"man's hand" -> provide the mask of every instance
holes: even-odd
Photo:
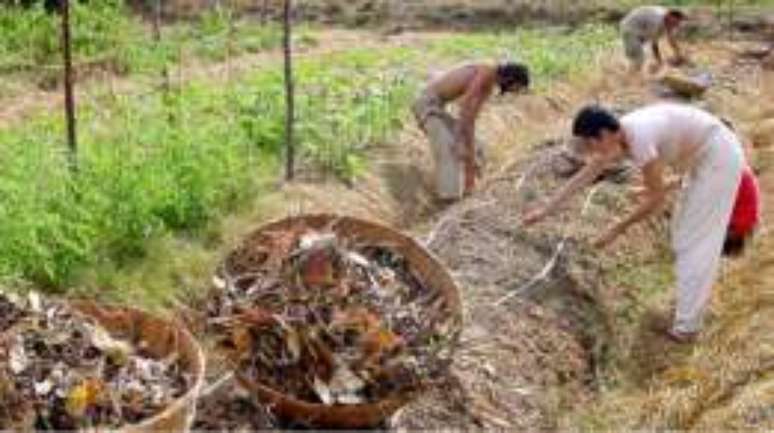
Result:
[[[481,179],[483,176],[484,172],[483,168],[480,164],[476,163],[475,166],[475,174],[477,179]]]
[[[543,220],[546,216],[545,209],[541,208],[533,208],[535,209],[528,210],[522,217],[521,221],[524,226],[530,226],[535,224]]]
[[[645,187],[641,186],[634,186],[629,189],[629,199],[634,202],[639,202],[643,200],[647,195],[648,191]]]
[[[466,160],[466,152],[465,145],[463,140],[458,138],[452,146],[452,154],[459,162],[464,164]],[[461,137],[461,135],[457,133],[457,137]]]
[[[691,66],[691,62],[689,58],[681,54],[677,54],[669,59],[668,61],[670,65],[671,66],[675,67],[684,66]]]
[[[475,187],[477,172],[476,166],[474,161],[471,161],[471,158],[467,158],[464,160],[465,172],[465,184],[464,193],[466,196],[471,194]]]
[[[651,75],[655,75],[656,74],[662,69],[663,65],[663,63],[659,61],[655,61],[651,63],[650,63],[648,67],[648,71]]]
[[[621,233],[621,230],[616,226],[595,240],[592,244],[592,246],[598,249],[603,249],[613,243]]]

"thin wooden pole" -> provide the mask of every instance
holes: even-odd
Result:
[[[283,24],[284,30],[283,40],[284,62],[284,73],[286,104],[285,135],[286,155],[286,180],[292,181],[295,173],[295,164],[294,123],[294,88],[292,62],[292,48],[291,44],[292,26],[292,0],[285,0],[284,5]]]
[[[153,8],[154,8],[153,19],[153,31],[154,41],[157,47],[158,48],[162,48],[162,37],[161,33],[162,9],[161,0],[155,0]],[[165,55],[162,67],[162,87],[165,94],[169,93],[170,87],[170,79],[166,56]]]
[[[269,0],[263,0],[263,2],[261,14],[261,22],[262,24],[266,24],[269,18],[270,11],[269,10]]]
[[[67,129],[67,140],[69,152],[69,162],[71,170],[77,171],[78,167],[76,131],[76,124],[75,105],[73,87],[73,77],[71,47],[70,6],[70,0],[62,0],[61,6],[62,24],[62,39],[64,62],[65,109]]]

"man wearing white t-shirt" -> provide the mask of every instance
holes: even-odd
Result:
[[[659,44],[659,38],[665,37],[674,53],[675,59],[679,61],[683,59],[683,55],[677,42],[675,34],[677,29],[686,17],[684,13],[679,10],[658,6],[642,6],[633,10],[621,20],[620,29],[626,55],[630,62],[633,71],[640,72],[645,61],[645,45],[650,43],[655,60],[653,71],[659,69],[663,64]]]
[[[573,134],[582,140],[581,148],[588,157],[588,164],[540,208],[529,211],[523,218],[524,224],[533,224],[553,213],[574,194],[594,181],[606,167],[625,158],[631,159],[642,172],[645,186],[642,202],[630,215],[615,224],[595,242],[595,247],[605,247],[634,224],[646,218],[662,206],[669,192],[682,186],[672,223],[672,245],[676,255],[677,299],[674,324],[667,334],[678,342],[690,342],[697,335],[716,275],[726,233],[745,159],[739,138],[718,118],[693,106],[671,103],[660,103],[636,110],[619,119],[600,106],[589,106],[578,112],[573,125]],[[684,177],[682,182],[667,182],[664,175],[668,167]]]

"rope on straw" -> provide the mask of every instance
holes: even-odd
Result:
[[[456,211],[450,212],[439,220],[423,242],[426,247],[430,247],[434,242],[439,234],[449,222],[459,215],[497,203],[492,201],[488,201],[481,203],[469,202],[467,206],[458,207]],[[559,152],[552,152],[536,160],[531,164],[527,168],[519,177],[514,189],[514,194],[518,194],[525,184],[526,180],[544,161],[554,157]],[[487,181],[487,186],[495,181],[509,177],[502,172]]]
[[[553,255],[542,269],[524,284],[509,293],[492,304],[495,306],[500,306],[514,297],[525,293],[540,282],[548,278],[551,272],[554,268],[560,256],[566,247],[566,244],[569,239],[569,233],[566,232],[556,247]],[[586,213],[592,201],[592,199],[601,185],[599,184],[591,189],[587,195],[581,213],[582,217]]]

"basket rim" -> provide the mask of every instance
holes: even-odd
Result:
[[[163,410],[148,418],[137,423],[126,423],[114,431],[118,433],[129,433],[137,431],[151,431],[160,418],[167,414],[184,411],[189,403],[196,403],[201,390],[204,384],[207,359],[200,343],[190,332],[186,326],[134,307],[110,303],[99,303],[91,300],[76,299],[65,302],[83,314],[98,319],[91,314],[80,309],[83,308],[94,308],[104,311],[124,311],[158,320],[166,325],[174,328],[191,346],[198,364],[194,372],[194,381],[184,394],[177,398]]]
[[[311,220],[321,222],[335,232],[337,223],[343,221],[388,232],[407,247],[415,250],[422,255],[441,273],[452,293],[452,319],[456,324],[455,328],[450,334],[450,348],[453,354],[461,344],[461,335],[464,328],[464,305],[459,284],[439,258],[417,239],[383,223],[366,220],[355,216],[330,213],[308,213],[298,215],[276,218],[250,230],[237,241],[232,244],[224,259],[217,264],[220,272],[229,255],[247,243],[247,240],[283,225],[291,225]],[[395,393],[372,402],[367,402],[350,405],[331,405],[303,400],[283,391],[269,386],[258,380],[252,379],[237,371],[236,375],[238,382],[252,393],[267,395],[273,400],[297,406],[304,406],[312,410],[335,412],[359,410],[363,411],[374,410],[387,406],[392,413],[421,393],[424,386],[402,393]],[[444,369],[449,369],[455,357],[451,356]]]

